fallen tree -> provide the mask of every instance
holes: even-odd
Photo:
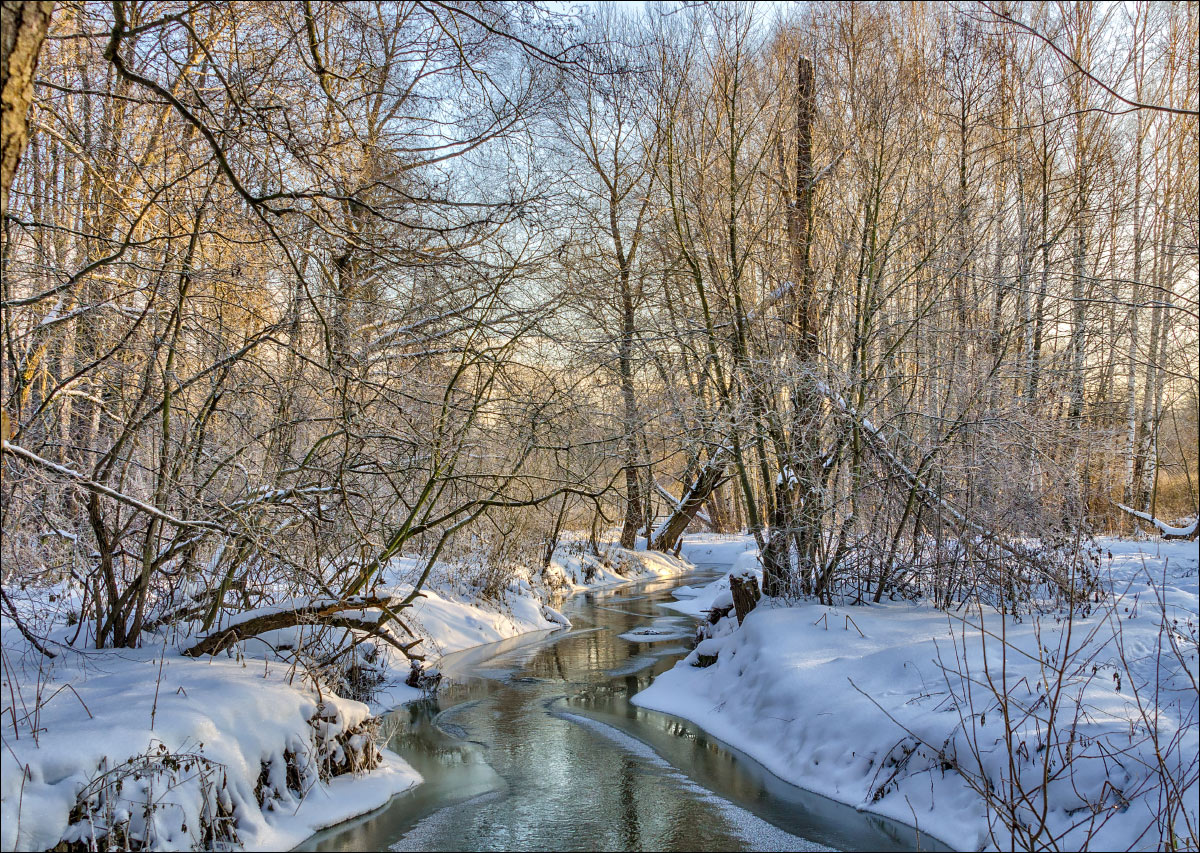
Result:
[[[395,612],[409,605],[402,603],[396,606],[392,597],[356,596],[340,600],[311,601],[289,608],[273,608],[263,612],[249,611],[236,617],[235,621],[209,633],[183,652],[187,656],[196,657],[215,654],[230,648],[240,641],[275,630],[318,624],[331,627],[362,631],[395,647],[411,660],[423,660],[422,656],[413,653],[412,649],[422,641],[400,620]],[[392,622],[399,624],[414,640],[404,643],[386,627]]]
[[[1195,541],[1200,531],[1200,509],[1197,513],[1197,517],[1193,518],[1190,524],[1182,527],[1176,527],[1155,517],[1149,513],[1138,511],[1121,503],[1114,503],[1116,507],[1140,521],[1149,524],[1159,532],[1164,540],[1180,540]]]
[[[859,431],[866,449],[900,482],[907,488],[911,499],[915,499],[930,513],[945,523],[994,546],[1007,555],[1039,569],[1047,580],[1061,584],[1062,578],[1053,577],[1036,550],[1012,541],[969,518],[944,496],[926,482],[924,474],[937,448],[928,452],[915,470],[906,465],[887,445],[876,426],[868,419],[863,417],[841,397],[827,388],[821,389],[838,414],[850,421]],[[969,536],[964,536],[962,542],[970,551],[978,550]],[[956,431],[963,421],[962,416],[951,426],[951,432]]]

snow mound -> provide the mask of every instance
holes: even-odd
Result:
[[[73,653],[38,673],[5,666],[5,679],[20,695],[40,686],[43,696],[34,734],[28,727],[8,739],[0,778],[2,829],[0,844],[6,850],[45,850],[62,841],[103,844],[106,836],[155,849],[200,849],[227,842],[251,849],[287,849],[319,829],[371,810],[421,779],[400,757],[377,751],[371,727],[376,724],[366,704],[319,693],[282,665],[222,659],[201,662],[159,649]]]
[[[1069,633],[1063,613],[1015,618],[984,609],[955,614],[908,602],[856,607],[759,605],[737,631],[709,640],[633,699],[636,704],[684,717],[751,756],[786,781],[920,828],[959,850],[1011,844],[996,811],[1022,789],[1046,807],[1044,818],[1018,805],[1018,818],[1057,837],[1062,849],[1124,849],[1156,844],[1172,827],[1163,825],[1159,797],[1170,788],[1184,814],[1175,814],[1174,833],[1183,837],[1200,822],[1196,756],[1200,750],[1198,703],[1197,547],[1195,543],[1141,543],[1102,539],[1111,605],[1074,620]],[[729,582],[724,578],[670,608],[698,614],[725,596]],[[693,666],[699,653],[717,658],[710,667]],[[1007,721],[997,698],[1009,696]]]

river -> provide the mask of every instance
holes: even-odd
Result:
[[[892,850],[945,849],[903,825],[856,810],[783,782],[751,759],[678,718],[633,706],[628,699],[682,657],[696,621],[659,607],[677,586],[710,582],[727,566],[703,566],[685,576],[587,592],[568,599],[564,609],[574,626],[570,631],[530,634],[447,656],[440,665],[448,683],[435,699],[399,707],[385,718],[390,747],[420,771],[426,782],[375,811],[317,834],[296,849],[330,851],[361,850]]]

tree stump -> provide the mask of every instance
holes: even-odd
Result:
[[[760,592],[757,577],[751,570],[742,573],[730,576],[730,588],[732,593],[737,621],[740,625],[748,613],[755,608],[760,598]]]

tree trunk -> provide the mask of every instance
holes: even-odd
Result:
[[[616,217],[617,201],[613,197],[609,208],[611,235],[618,262],[621,293],[621,336],[618,353],[625,435],[623,443],[625,486],[625,509],[620,541],[622,548],[632,549],[635,545],[637,532],[643,515],[643,504],[637,435],[637,402],[633,379],[633,348],[637,327],[630,266],[633,259],[634,246],[626,255]]]
[[[809,577],[815,564],[821,524],[820,497],[822,478],[819,427],[822,400],[815,388],[815,371],[819,353],[820,310],[811,263],[813,170],[812,161],[812,127],[815,109],[812,60],[802,57],[798,60],[797,163],[795,199],[789,210],[788,229],[792,247],[792,273],[798,285],[792,305],[796,335],[793,342],[799,376],[795,377],[792,394],[792,420],[787,450],[776,484],[768,540],[763,550],[764,592],[770,596],[780,595],[787,589],[792,571],[788,544],[794,535],[799,547],[798,568],[801,577]]]
[[[751,610],[755,608],[760,598],[760,593],[757,578],[753,572],[747,571],[730,576],[730,586],[737,620],[740,625]]]
[[[2,52],[0,63],[0,88],[2,92],[0,111],[0,218],[7,217],[9,192],[20,159],[28,141],[29,109],[33,100],[33,85],[40,49],[48,29],[53,9],[53,2],[36,2],[32,0],[15,0],[0,5],[0,45]]]
[[[701,470],[697,478],[685,493],[670,517],[662,526],[650,545],[653,550],[664,551],[671,551],[705,502],[724,478],[724,472],[729,460],[729,455],[722,450],[717,452]]]

